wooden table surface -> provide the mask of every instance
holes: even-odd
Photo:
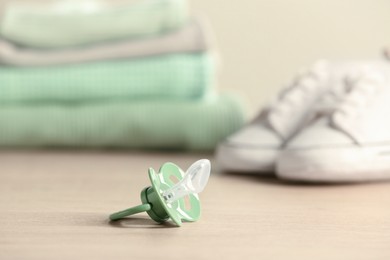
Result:
[[[2,151],[0,155],[0,259],[197,259],[370,259],[390,259],[390,183],[351,185],[305,185],[282,183],[272,178],[216,173],[215,168],[205,191],[201,194],[202,206],[202,218],[196,223],[185,223],[180,229],[169,224],[157,225],[144,214],[137,215],[133,218],[113,223],[108,222],[107,217],[111,213],[140,203],[139,192],[148,185],[147,168],[151,166],[158,169],[163,162],[172,161],[185,168],[201,157],[212,158],[212,155],[170,153],[106,152],[39,151],[10,152]]]

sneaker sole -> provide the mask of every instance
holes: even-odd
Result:
[[[348,182],[354,182],[373,181],[390,179],[390,145],[381,146],[359,147],[360,146],[333,148],[307,149],[297,149],[285,150],[280,153],[277,164],[277,176],[282,179],[311,182],[327,182],[331,183]]]
[[[269,148],[247,147],[240,147],[222,144],[218,146],[216,154],[216,158],[221,171],[240,172],[254,174],[269,174],[275,172],[275,166],[277,157],[279,153],[278,149]]]

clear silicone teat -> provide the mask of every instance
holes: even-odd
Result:
[[[181,181],[171,188],[163,192],[162,196],[166,201],[167,203],[171,203],[189,194],[194,193],[196,194],[202,192],[207,184],[210,174],[211,166],[210,161],[206,159],[203,159],[196,162],[189,167],[184,177]]]

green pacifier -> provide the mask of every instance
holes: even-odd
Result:
[[[144,188],[141,193],[141,200],[143,204],[110,215],[110,220],[118,220],[130,215],[146,211],[149,216],[155,221],[159,223],[165,222],[170,218],[176,225],[181,226],[182,220],[190,222],[198,220],[200,216],[200,203],[198,195],[205,187],[209,179],[211,167],[210,161],[206,159],[202,159],[191,165],[185,173],[176,165],[169,162],[164,164],[157,173],[151,168],[149,168],[149,176],[152,186]]]

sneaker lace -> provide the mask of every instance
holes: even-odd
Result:
[[[315,108],[315,112],[317,117],[337,115],[339,117],[348,118],[357,116],[361,110],[362,110],[370,104],[378,91],[384,86],[385,78],[383,74],[371,69],[365,68],[345,76],[344,82],[338,86],[331,88],[321,99]]]
[[[324,78],[326,73],[325,66],[325,61],[321,61],[316,63],[312,68],[308,70],[304,70],[300,71],[291,84],[281,90],[277,98],[273,101],[269,107],[269,113],[274,113],[284,115],[291,111],[296,105],[300,105],[306,100],[308,96],[311,96],[314,90],[318,88],[318,84],[320,80]]]
[[[350,85],[351,90],[349,92],[339,105],[335,107],[334,111],[331,116],[331,118],[333,125],[341,129],[348,134],[352,134],[350,130],[347,122],[357,117],[369,106],[373,103],[375,98],[378,94],[386,85],[386,78],[384,74],[378,71],[370,70],[366,70],[358,75],[352,75],[346,79],[347,82],[346,86]]]
[[[314,66],[307,70],[302,70],[295,78],[291,84],[284,88],[273,102],[266,108],[265,112],[268,123],[282,138],[286,139],[293,134],[297,129],[298,125],[302,123],[303,118],[305,118],[305,112],[301,111],[297,112],[297,110],[305,110],[309,104],[308,103],[314,102],[313,98],[314,92],[317,93],[328,73],[328,68],[327,70],[328,63],[325,61],[319,61]]]

